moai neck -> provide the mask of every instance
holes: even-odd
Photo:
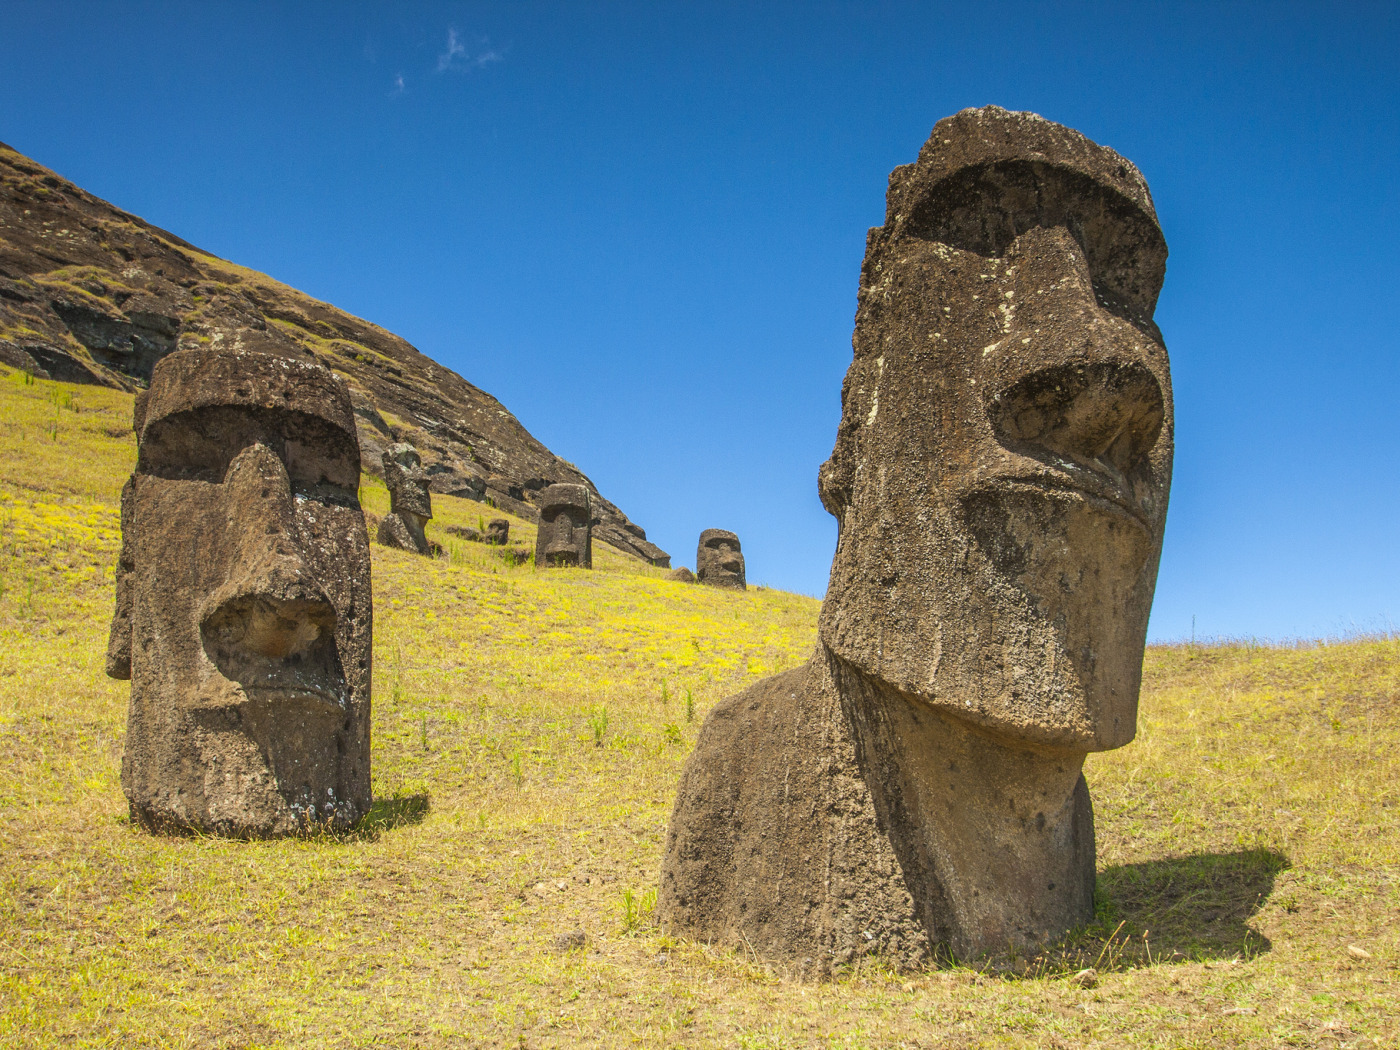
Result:
[[[1038,751],[998,741],[916,699],[868,677],[827,652],[832,679],[854,733],[862,770],[932,940],[945,942],[959,958],[1043,945],[1063,930],[1084,923],[1092,914],[1095,861],[1092,808],[1081,773],[1085,753]]]

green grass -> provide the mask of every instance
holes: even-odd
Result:
[[[436,561],[375,547],[374,811],[363,827],[343,837],[253,843],[149,836],[128,824],[118,779],[128,687],[101,674],[118,536],[117,494],[134,458],[128,394],[21,379],[0,369],[0,981],[0,1046],[736,1046],[753,1048],[931,1046],[1339,1047],[1400,1045],[1400,642],[1385,640],[1280,648],[1223,645],[1150,649],[1138,741],[1088,762],[1099,832],[1098,920],[1045,955],[898,975],[871,963],[824,985],[792,981],[733,951],[664,937],[651,918],[661,846],[678,771],[710,706],[746,683],[801,661],[814,642],[816,601],[770,590],[738,594],[679,584],[600,544],[594,572],[516,568],[487,546],[453,541],[442,525],[475,525],[483,505],[439,495],[429,532],[450,554]],[[371,514],[388,510],[383,485],[366,477],[361,494]],[[512,542],[529,547],[534,527],[512,520]],[[583,948],[555,944],[573,929],[586,933]],[[1069,979],[1093,965],[1097,982]]]

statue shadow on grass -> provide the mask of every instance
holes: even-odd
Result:
[[[383,832],[420,823],[424,820],[430,810],[430,799],[427,793],[416,793],[374,797],[370,812],[343,837],[351,839],[375,839]]]
[[[1272,944],[1251,922],[1272,892],[1277,875],[1291,867],[1286,856],[1274,850],[1261,848],[1224,853],[1208,853],[1108,867],[1099,874],[1096,889],[1096,916],[1094,924],[1070,940],[1081,955],[1090,948],[1097,952],[1097,969],[1121,969],[1174,961],[1251,958],[1271,950]]]

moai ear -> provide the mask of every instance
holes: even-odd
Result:
[[[106,665],[106,675],[119,680],[129,680],[131,676],[132,630],[132,581],[135,547],[134,474],[124,485],[121,497],[121,548],[115,572],[115,606],[110,628]]]

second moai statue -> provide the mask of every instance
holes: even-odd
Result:
[[[562,567],[567,566],[591,569],[591,504],[588,487],[580,484],[556,483],[544,488],[541,499],[535,558],[536,567]]]
[[[812,659],[714,707],[685,766],[665,845],[657,913],[670,933],[735,945],[795,969],[827,971],[874,952],[901,966],[923,966],[944,950],[958,957],[1036,949],[1092,918],[1096,865],[1092,805],[1082,771],[1087,753],[1122,747],[1134,738],[1146,629],[1157,573],[1172,468],[1172,399],[1167,353],[1153,315],[1168,256],[1147,185],[1131,162],[1066,127],[990,106],[939,121],[915,162],[891,173],[885,225],[870,232],[860,279],[853,348],[833,455],[819,472],[819,496],[838,522],[838,539]]]
[[[487,523],[484,541],[488,544],[498,546],[508,546],[510,524],[508,519],[502,518],[496,518]]]
[[[122,544],[106,668],[110,676],[132,682],[121,778],[133,818],[140,826],[242,837],[262,837],[349,826],[367,813],[371,803],[370,734],[372,606],[368,537],[358,497],[360,453],[348,389],[328,368],[258,352],[201,350],[176,351],[155,365],[148,391],[136,399],[137,464],[121,495]]]
[[[696,563],[696,579],[703,584],[731,589],[746,590],[745,564],[738,537],[733,532],[717,529],[707,529],[702,532],[699,538]]]
[[[385,450],[382,459],[384,478],[390,494],[390,512],[381,519],[377,534],[380,545],[399,548],[424,555],[433,553],[425,532],[426,523],[433,518],[427,473],[422,469],[420,455],[412,445],[398,442]]]

